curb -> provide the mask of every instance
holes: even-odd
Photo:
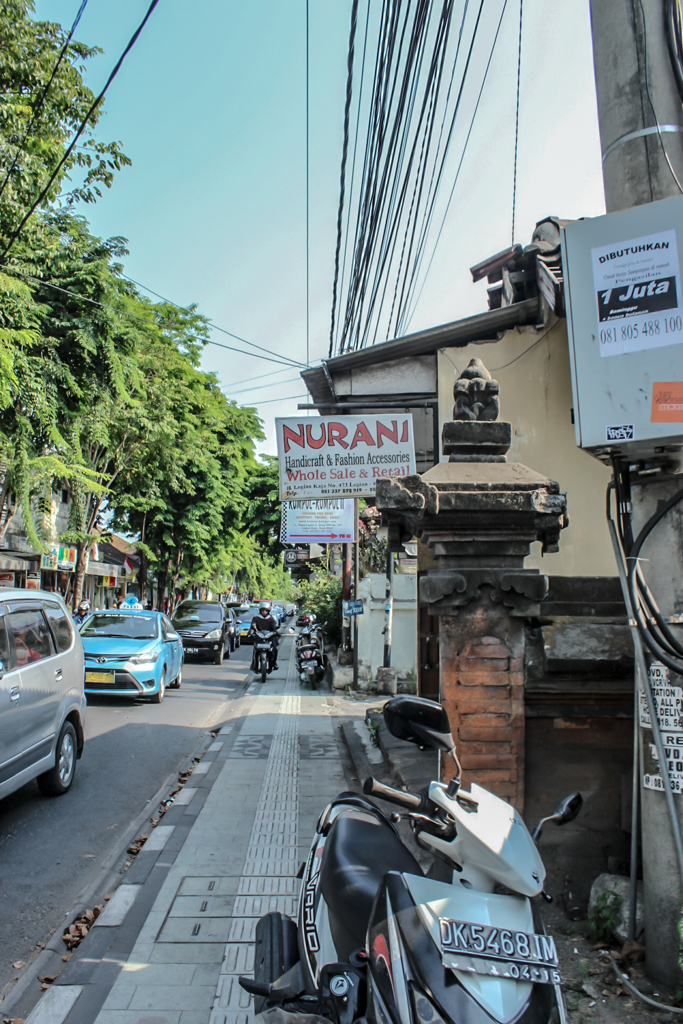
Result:
[[[98,891],[114,891],[125,880],[126,874],[120,870],[119,862],[124,860],[127,848],[140,832],[158,804],[165,799],[177,783],[178,775],[193,763],[195,757],[203,756],[208,746],[208,739],[231,720],[227,719],[202,731],[196,745],[175,770],[167,776],[162,784],[128,828],[107,858],[96,878],[80,892],[72,906],[56,926],[44,949],[22,969],[16,982],[0,994],[0,1018],[12,1017],[12,1010],[27,994],[40,975],[60,973],[66,966],[61,959],[65,948],[61,938],[63,931],[91,906]],[[248,678],[243,682],[244,691],[230,700],[243,698],[250,683]],[[44,991],[39,990],[32,1008],[37,1004]],[[56,955],[59,962],[53,961]]]

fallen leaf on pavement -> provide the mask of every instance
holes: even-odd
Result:
[[[62,956],[62,960],[67,963],[69,962],[73,955],[72,953],[68,953],[68,954]]]
[[[113,894],[114,893],[112,893],[104,895],[103,899],[106,901],[110,900],[112,898]]]
[[[45,943],[40,941],[36,943],[36,948],[41,949],[41,950],[45,948]]]
[[[12,964],[13,969],[20,969],[25,966],[26,962],[27,961],[19,960]]]
[[[47,985],[51,985],[56,979],[57,975],[47,975],[45,976],[39,977],[39,981]]]
[[[627,940],[624,945],[621,953],[622,957],[626,958],[632,961],[636,961],[643,960],[645,955],[645,947],[641,944],[634,940]]]

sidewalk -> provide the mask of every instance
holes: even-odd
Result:
[[[236,976],[252,970],[254,930],[260,915],[277,909],[296,917],[299,866],[306,856],[320,810],[346,785],[334,723],[332,694],[302,690],[295,675],[292,640],[287,639],[281,651],[280,668],[263,685],[253,681],[233,719],[226,723],[185,787],[143,847],[122,884],[59,978],[30,1014],[26,1024],[202,1024],[249,1024],[251,998],[239,988]]]

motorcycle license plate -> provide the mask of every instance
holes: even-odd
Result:
[[[256,648],[258,651],[263,650],[268,650],[270,646],[269,644],[258,644],[257,643]]]
[[[551,936],[497,928],[492,925],[485,925],[440,918],[442,957],[443,965],[451,969],[515,980],[549,984],[562,984],[554,940]]]

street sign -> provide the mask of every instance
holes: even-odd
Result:
[[[318,543],[351,543],[357,541],[357,524],[355,519],[353,499],[333,498],[335,499],[314,499],[286,502],[282,502],[281,527],[281,543],[289,543],[313,542]]]
[[[342,601],[343,609],[343,617],[350,617],[364,614],[363,602],[361,598],[356,600]]]
[[[306,549],[307,550],[286,550],[284,553],[284,564],[290,566],[302,563],[308,561],[310,558],[310,550]]]
[[[371,414],[356,416],[279,418],[275,420],[279,462],[280,500],[374,496],[376,479],[411,475],[416,473],[412,413],[390,413],[386,415]]]

